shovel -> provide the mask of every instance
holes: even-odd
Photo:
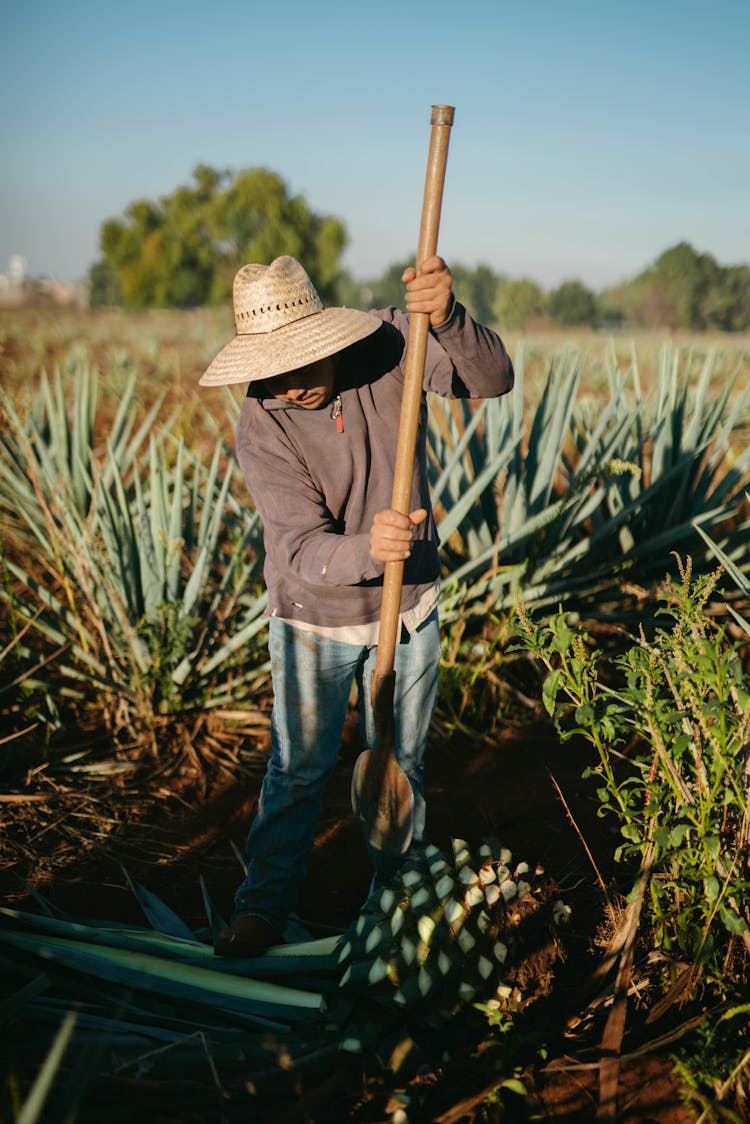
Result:
[[[409,780],[394,756],[395,728],[393,708],[395,684],[394,661],[400,610],[404,562],[385,562],[378,645],[371,685],[371,694],[376,737],[375,748],[363,751],[354,764],[351,793],[354,815],[369,845],[385,854],[401,855],[409,848],[413,832],[413,793]],[[409,513],[426,350],[430,322],[428,313],[411,314],[396,454],[391,508],[403,514]],[[449,106],[432,106],[431,135],[417,255],[417,267],[436,250],[449,138],[455,109]]]

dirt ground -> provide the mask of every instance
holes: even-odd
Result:
[[[430,748],[426,766],[429,840],[445,850],[456,836],[476,847],[487,837],[496,837],[520,860],[543,867],[549,887],[573,909],[558,950],[562,953],[543,989],[546,993],[523,1012],[525,1030],[545,1051],[521,1075],[529,1093],[520,1109],[477,1108],[492,1085],[492,1072],[471,1049],[456,1050],[454,1063],[429,1075],[432,1087],[419,1115],[408,1119],[448,1124],[464,1121],[554,1119],[583,1122],[596,1119],[599,1049],[606,1008],[585,1012],[584,983],[600,958],[607,935],[603,897],[593,865],[614,899],[623,873],[611,860],[618,839],[614,828],[599,816],[592,782],[580,779],[588,758],[585,745],[560,744],[553,730],[541,722],[532,722],[489,742],[459,736]],[[78,916],[143,923],[143,917],[125,882],[120,865],[197,927],[205,921],[199,882],[202,874],[217,909],[228,915],[240,868],[231,843],[241,848],[256,805],[267,748],[262,735],[240,769],[216,770],[205,794],[194,786],[189,763],[161,788],[161,797],[101,841],[84,839],[45,868],[24,873],[56,904]],[[349,789],[352,766],[360,747],[353,722],[342,747],[341,762],[327,792],[314,849],[302,887],[300,915],[313,933],[342,931],[353,919],[366,896],[370,872],[364,845],[352,818]],[[645,1010],[631,1005],[621,1067],[617,1119],[624,1124],[652,1121],[679,1124],[695,1119],[681,1104],[667,1055],[650,1047],[663,1028],[643,1026]],[[393,1109],[373,1101],[358,1105],[351,1075],[319,1074],[308,1080],[303,1098],[272,1114],[267,1108],[248,1118],[266,1121],[391,1120]],[[3,898],[32,908],[13,871],[0,872]],[[152,1119],[179,1122],[213,1118],[170,1114]]]

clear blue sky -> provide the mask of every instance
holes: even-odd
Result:
[[[98,255],[99,225],[138,198],[157,198],[188,182],[197,163],[238,170],[262,165],[275,171],[318,212],[340,216],[350,235],[344,262],[357,279],[369,278],[413,252],[417,237],[432,104],[455,104],[439,248],[448,261],[533,278],[548,288],[574,276],[596,289],[634,275],[682,238],[726,264],[750,261],[750,1],[632,0],[628,3],[564,0],[382,0],[378,3],[233,0],[130,0],[126,5],[104,0],[29,0],[4,9],[0,57],[0,272],[14,253],[25,256],[30,274],[51,273],[65,280],[82,278]]]

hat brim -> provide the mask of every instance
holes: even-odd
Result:
[[[217,355],[199,380],[201,386],[216,386],[263,380],[295,370],[332,355],[365,338],[379,328],[383,322],[377,316],[357,310],[341,307],[328,308],[270,332],[237,335]]]

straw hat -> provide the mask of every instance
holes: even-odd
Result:
[[[261,380],[292,371],[333,354],[373,333],[381,324],[379,318],[367,313],[343,307],[325,309],[305,270],[293,257],[283,255],[269,265],[251,264],[243,266],[234,277],[233,296],[236,337],[219,352],[198,382],[205,387]]]

